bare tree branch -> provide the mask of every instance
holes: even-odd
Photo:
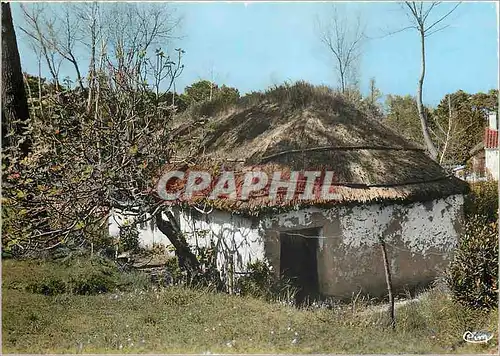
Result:
[[[331,17],[328,22],[324,23],[319,22],[319,39],[324,44],[331,54],[336,64],[335,68],[339,79],[341,92],[345,93],[350,86],[357,81],[356,74],[356,66],[361,55],[362,51],[363,43],[366,38],[364,29],[359,16],[354,24],[347,22],[346,18],[342,18],[334,6]]]
[[[439,155],[438,149],[431,138],[428,120],[423,104],[423,86],[425,77],[426,65],[425,38],[437,32],[446,28],[448,26],[443,26],[437,29],[433,30],[432,29],[447,18],[458,7],[460,3],[456,4],[451,10],[430,24],[428,24],[429,17],[440,3],[438,2],[432,2],[426,9],[423,2],[405,1],[402,5],[406,10],[407,16],[411,19],[412,25],[404,28],[403,30],[409,27],[415,27],[420,37],[421,67],[421,71],[418,82],[417,91],[417,107],[421,124],[424,140],[431,158],[437,159]],[[450,126],[447,132],[444,136],[449,136]],[[438,127],[441,131],[446,132],[439,125]],[[448,146],[445,143],[445,148]]]

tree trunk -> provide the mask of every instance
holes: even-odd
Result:
[[[6,137],[7,133],[12,130],[17,134],[23,134],[28,126],[29,112],[20,60],[15,33],[13,25],[10,4],[2,2],[1,6],[2,12],[2,111],[2,149],[12,144],[10,137]],[[22,156],[27,156],[31,148],[31,140],[26,136],[21,140],[20,147]]]
[[[451,138],[452,119],[451,106],[451,94],[449,94],[448,97],[448,110],[449,108],[448,128],[445,139],[445,143],[443,148],[441,154],[439,162],[441,164],[443,163],[446,152]]]
[[[169,240],[175,248],[175,253],[178,259],[180,267],[187,272],[189,281],[192,281],[193,277],[201,274],[201,267],[198,260],[191,250],[179,227],[176,222],[175,218],[171,212],[166,212],[168,220],[164,220],[161,211],[155,215],[156,224],[158,228]]]
[[[396,322],[395,319],[395,307],[393,294],[392,281],[389,262],[388,263],[388,259],[385,242],[381,237],[380,242],[385,272],[386,282],[388,291],[389,307],[389,314],[391,326],[392,329],[395,329]]]
[[[432,140],[429,132],[426,114],[423,105],[423,86],[425,75],[426,64],[425,59],[425,34],[422,29],[420,32],[421,46],[421,72],[420,77],[418,82],[417,95],[417,107],[419,116],[421,123],[422,131],[425,143],[429,152],[430,157],[434,160],[436,160],[439,154]]]
[[[83,92],[84,91],[85,91],[81,74],[78,63],[76,59],[73,54],[73,53],[70,52],[69,54],[70,58],[70,61],[73,65],[75,69],[77,76],[77,80],[79,85]]]

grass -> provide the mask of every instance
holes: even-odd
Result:
[[[144,285],[144,278],[139,275],[114,275],[117,280],[114,291],[92,295],[81,295],[70,293],[51,295],[30,292],[27,287],[37,281],[57,279],[64,283],[73,280],[88,268],[95,269],[95,265],[85,262],[59,264],[44,262],[4,260],[2,264],[2,318],[3,352],[14,353],[206,353],[444,353],[452,352],[485,353],[496,351],[497,336],[487,344],[466,344],[461,340],[465,330],[486,330],[497,333],[497,313],[480,314],[454,304],[443,291],[433,290],[420,303],[408,303],[397,310],[398,327],[395,331],[388,329],[385,315],[378,312],[367,313],[367,308],[360,304],[355,310],[349,305],[333,309],[300,310],[278,303],[270,303],[254,298],[232,296],[201,289],[195,290],[179,286],[160,288]]]

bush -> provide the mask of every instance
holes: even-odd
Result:
[[[470,184],[470,192],[466,197],[464,203],[464,212],[466,220],[475,216],[479,216],[488,222],[494,222],[498,220],[498,210],[499,206],[498,195],[498,182],[494,181],[489,181]]]
[[[123,251],[131,251],[136,252],[139,248],[139,233],[136,227],[132,225],[125,225],[120,227],[119,238],[120,246]]]
[[[56,278],[46,278],[40,282],[29,284],[26,289],[31,292],[34,293],[48,295],[52,296],[53,295],[63,294],[67,291],[66,287],[66,283],[60,279]]]
[[[498,198],[498,182],[489,181],[470,184],[471,189],[464,202],[464,214],[466,223],[453,261],[447,277],[447,281],[455,300],[471,308],[488,310],[497,306],[498,300]]]
[[[150,284],[147,276],[143,273],[136,271],[124,273],[119,271],[117,266],[110,259],[95,257],[90,259],[78,257],[58,262],[41,262],[41,268],[45,269],[49,275],[37,281],[32,280],[25,284],[27,290],[33,293],[48,295],[55,295],[69,293],[81,295],[91,295],[109,292],[117,289],[121,290],[146,289]]]
[[[295,292],[293,287],[286,279],[277,279],[274,275],[268,264],[263,261],[256,261],[256,262],[248,264],[247,268],[248,274],[245,275],[238,278],[236,282],[236,289],[240,295],[251,296],[268,300],[279,300],[285,298],[289,301],[295,298]]]
[[[472,308],[487,310],[496,308],[498,301],[498,222],[493,222],[485,223],[485,216],[477,215],[469,218],[467,222],[447,278],[448,284],[453,294],[454,299],[463,304]]]
[[[74,294],[83,295],[92,295],[100,293],[105,293],[115,289],[118,285],[117,278],[115,278],[111,275],[107,275],[100,273],[94,273],[87,276],[79,276],[78,278],[74,278],[70,281],[71,289]]]
[[[241,295],[250,295],[256,297],[266,297],[269,293],[271,289],[274,282],[273,276],[271,271],[267,264],[261,261],[256,261],[258,262],[248,264],[247,270],[248,274],[239,278],[238,279],[236,285],[237,289]]]

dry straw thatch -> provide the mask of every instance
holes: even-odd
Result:
[[[279,206],[328,205],[335,204],[395,201],[404,202],[429,200],[466,192],[468,186],[457,178],[450,176],[435,162],[428,157],[423,149],[408,141],[373,117],[371,113],[325,87],[316,87],[303,82],[292,85],[284,85],[262,93],[254,93],[241,99],[237,106],[223,108],[218,112],[211,107],[210,117],[205,118],[201,124],[195,112],[191,111],[184,124],[177,128],[178,160],[188,159],[194,168],[212,170],[243,170],[257,166],[265,171],[280,170],[327,170],[335,172],[337,191],[340,195],[340,200],[327,202],[318,200],[303,202],[292,201],[284,202],[270,201],[261,195],[243,202],[224,199],[208,202],[217,209],[253,213]],[[168,169],[175,168],[173,163]]]

